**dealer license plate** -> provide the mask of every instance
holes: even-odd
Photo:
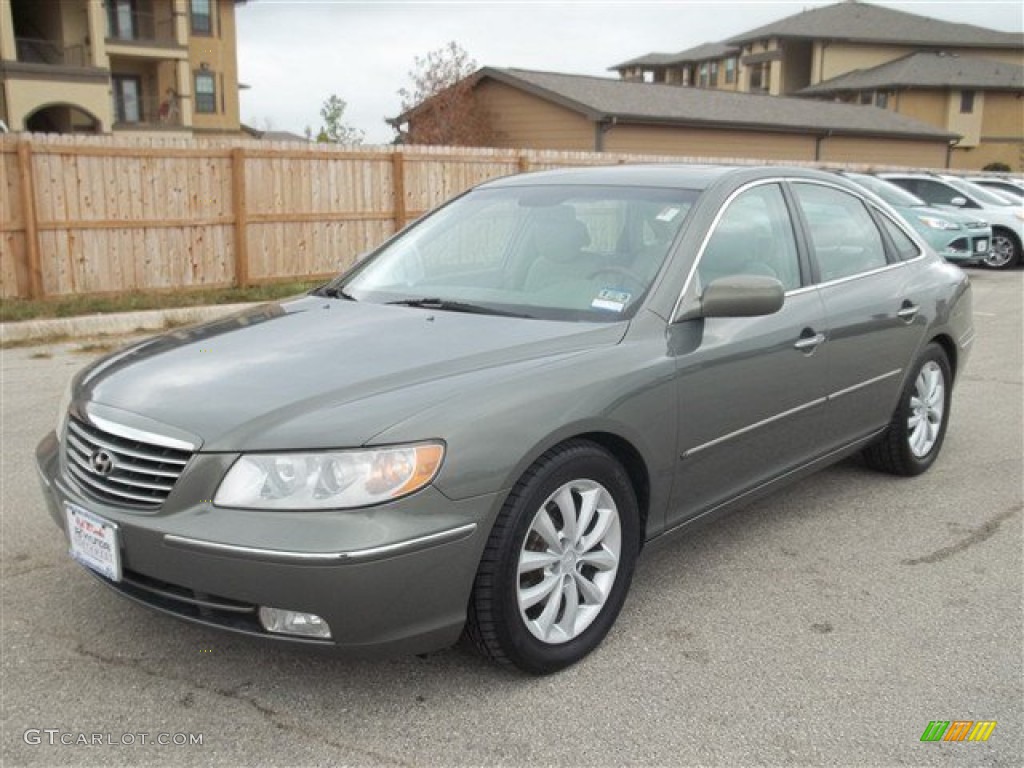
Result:
[[[69,545],[69,554],[77,561],[116,582],[121,580],[121,567],[117,525],[69,502],[65,507]]]
[[[982,253],[988,251],[988,240],[980,239],[975,242],[975,253]]]

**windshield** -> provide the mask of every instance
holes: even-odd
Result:
[[[475,190],[429,215],[342,278],[336,285],[355,300],[428,307],[432,309],[518,315],[538,318],[589,321],[615,321],[632,315],[649,289],[698,193],[691,190],[613,186],[565,186],[537,185]]]
[[[864,174],[848,173],[844,175],[877,195],[890,205],[906,207],[921,207],[928,206],[926,202],[911,193],[892,183],[879,178]]]
[[[999,194],[973,183],[959,179],[949,178],[945,180],[948,184],[976,201],[985,205],[1004,207],[1016,205],[1013,202]]]

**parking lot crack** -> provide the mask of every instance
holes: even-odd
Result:
[[[982,524],[968,535],[954,544],[939,549],[927,555],[917,558],[901,560],[901,564],[910,566],[940,562],[962,552],[975,545],[985,541],[993,536],[1004,522],[1020,512],[1022,508],[1021,503],[1011,507]]]
[[[356,756],[361,763],[370,760],[390,765],[407,767],[411,765],[392,756],[333,740],[314,730],[292,722],[278,711],[243,694],[249,687],[250,683],[243,683],[233,688],[223,688],[207,685],[201,682],[172,675],[148,667],[142,659],[125,656],[108,656],[89,649],[78,642],[73,649],[76,653],[101,664],[135,670],[151,677],[188,686],[192,690],[217,696],[247,705],[277,730],[293,733],[306,739],[311,739],[333,749],[346,752]]]

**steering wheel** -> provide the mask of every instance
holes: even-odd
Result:
[[[625,267],[613,265],[608,265],[595,270],[588,275],[586,279],[592,279],[602,274],[615,274],[626,278],[636,283],[637,288],[643,290],[647,283],[646,279],[630,269]]]

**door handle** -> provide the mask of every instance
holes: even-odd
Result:
[[[824,333],[815,333],[812,335],[805,335],[810,332],[806,330],[799,340],[794,343],[794,348],[805,353],[812,353],[821,344],[827,339]]]
[[[915,317],[919,310],[919,306],[913,304],[906,300],[900,310],[896,313],[899,318],[909,322]]]

